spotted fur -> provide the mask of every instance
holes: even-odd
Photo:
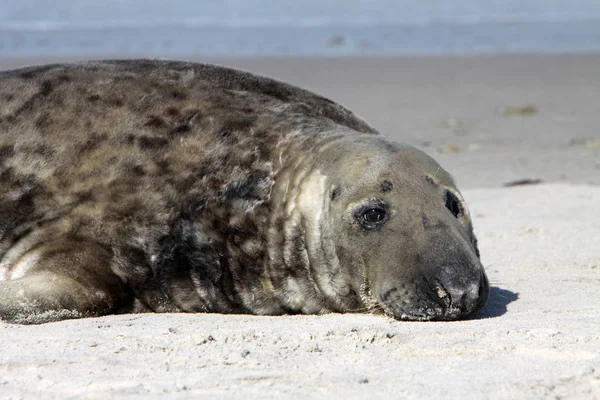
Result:
[[[294,193],[319,166],[305,156],[343,136],[377,134],[376,130],[345,108],[325,98],[281,82],[224,67],[184,62],[136,60],[40,66],[0,73],[0,281],[0,318],[16,322],[35,323],[65,318],[135,311],[167,311],[281,314],[285,313],[357,310],[365,306],[358,292],[346,283],[336,257],[314,256],[308,242],[321,240],[304,231],[306,217],[292,200],[309,192]],[[319,273],[315,258],[328,265],[326,275]],[[378,190],[392,192],[393,184],[385,179]],[[335,200],[344,188],[337,188],[326,197]],[[277,184],[285,198],[272,195]],[[323,254],[335,254],[333,244]]]

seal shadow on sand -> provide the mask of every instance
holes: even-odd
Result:
[[[519,294],[496,286],[490,286],[490,292],[487,304],[482,310],[465,319],[483,319],[499,317],[503,315],[507,312],[507,305],[519,299]]]

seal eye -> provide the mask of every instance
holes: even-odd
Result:
[[[386,215],[386,211],[382,209],[378,208],[370,208],[363,212],[362,217],[366,222],[375,224],[384,220]]]
[[[449,190],[445,190],[445,205],[448,210],[457,218],[462,217],[463,215],[463,210],[460,201],[455,194]]]
[[[354,211],[354,217],[361,227],[365,229],[374,229],[380,227],[387,222],[388,218],[388,213],[386,204],[378,202],[367,204],[359,208]]]

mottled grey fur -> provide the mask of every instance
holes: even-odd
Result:
[[[468,213],[455,216],[465,208],[461,198],[446,199],[456,191],[449,176],[423,154],[381,138],[371,126],[345,108],[325,98],[280,82],[224,67],[182,62],[137,60],[41,66],[0,73],[0,320],[28,323],[123,312],[168,311],[276,314],[382,310],[399,319],[454,319],[483,307],[487,294],[487,283],[478,256]],[[438,283],[443,279],[414,274],[403,284],[377,294],[366,264],[356,265],[356,260],[370,258],[345,248],[362,248],[361,241],[379,234],[394,242],[391,231],[368,232],[358,229],[347,208],[357,208],[361,200],[345,199],[369,169],[352,170],[338,148],[360,160],[373,153],[372,161],[383,172],[394,163],[380,160],[380,152],[425,165],[414,177],[427,189],[403,189],[401,179],[373,173],[376,184],[360,193],[363,199],[408,195],[401,190],[436,192],[436,215],[457,221],[437,223],[457,232],[463,251],[452,250],[439,267],[455,266],[462,286],[477,280],[478,294],[461,306],[449,302],[453,290]],[[377,262],[377,268],[420,270],[418,265],[408,265],[400,258]],[[350,233],[359,235],[338,239],[336,220],[346,221]],[[319,210],[325,192],[333,208],[325,214]],[[418,215],[419,229],[428,229],[430,217]],[[343,182],[331,180],[346,169],[351,176]],[[318,236],[329,231],[332,237]]]

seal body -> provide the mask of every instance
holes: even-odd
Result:
[[[29,323],[124,312],[207,312],[273,314],[343,312],[382,312],[399,319],[455,319],[481,309],[489,292],[466,204],[448,174],[426,154],[382,137],[374,128],[342,106],[310,92],[274,80],[223,67],[186,62],[133,60],[54,65],[0,72],[0,318],[7,321]]]

